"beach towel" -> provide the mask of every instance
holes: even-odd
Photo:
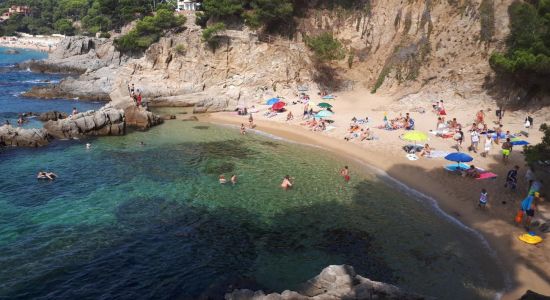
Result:
[[[327,126],[326,125],[325,131],[330,131],[335,129],[337,127],[333,126],[329,126],[331,125]]]
[[[455,172],[469,169],[470,167],[469,165],[462,163],[458,164],[453,164],[445,166],[444,169],[451,172]]]
[[[484,172],[480,173],[479,177],[476,178],[476,180],[493,179],[497,178],[498,175],[494,173],[490,172]],[[480,170],[479,168],[478,170]]]
[[[414,154],[409,153],[409,154],[406,155],[407,159],[413,161],[419,160],[418,159],[418,157]]]
[[[433,150],[429,153],[431,154],[426,157],[431,158],[442,158],[451,153],[449,152],[437,150]]]

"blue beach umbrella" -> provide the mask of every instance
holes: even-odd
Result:
[[[520,146],[529,145],[530,143],[526,141],[522,140],[517,140],[519,141],[512,141],[511,144],[515,146]]]
[[[453,152],[455,153],[451,153],[446,156],[445,157],[446,160],[457,162],[459,164],[463,162],[469,162],[473,160],[473,158],[469,155],[465,153],[459,152]]]
[[[325,110],[323,110],[319,112],[314,116],[320,118],[325,118],[330,117],[334,114],[332,112]]]
[[[272,105],[280,101],[280,99],[276,98],[272,98],[270,99],[265,103],[268,105]]]

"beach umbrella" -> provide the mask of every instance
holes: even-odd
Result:
[[[308,104],[309,109],[310,108],[313,108],[318,105],[314,102],[313,101],[309,101]]]
[[[511,144],[515,146],[520,146],[529,145],[530,143],[526,141],[522,140],[515,140],[517,141],[512,141]]]
[[[401,138],[406,141],[416,142],[419,141],[424,141],[428,140],[428,136],[426,133],[419,131],[410,131],[406,133],[401,137]]]
[[[329,111],[324,110],[319,112],[316,115],[316,117],[321,118],[325,118],[330,117],[334,114],[333,113]]]
[[[469,155],[465,153],[459,152],[453,152],[455,153],[451,153],[446,156],[445,157],[446,160],[457,162],[458,165],[463,162],[469,162],[473,160],[473,158]]]
[[[286,104],[285,102],[280,101],[272,105],[272,110],[275,111],[282,109],[282,108],[287,105]]]
[[[278,98],[272,98],[268,100],[267,100],[266,104],[268,105],[272,105],[280,101],[280,99]]]
[[[320,103],[317,105],[322,108],[332,108],[332,105],[328,103],[324,102]]]

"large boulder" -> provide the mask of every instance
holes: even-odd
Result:
[[[162,124],[163,120],[160,116],[156,115],[142,107],[129,106],[124,109],[124,111],[126,118],[126,124],[129,126],[135,127],[139,129],[146,129],[156,125]]]
[[[42,129],[26,129],[17,127],[13,127],[10,125],[0,126],[0,146],[28,147],[38,147],[47,145],[51,139],[51,137],[46,130]]]
[[[276,293],[265,295],[262,291],[236,290],[225,295],[225,300],[301,300],[314,299],[318,300],[355,299],[359,300],[364,299],[395,299],[412,300],[429,299],[428,297],[406,292],[395,286],[379,282],[369,280],[356,274],[353,267],[345,265],[331,265],[323,270],[319,275],[303,284],[298,292],[286,291],[280,294]]]
[[[96,111],[89,111],[75,115],[65,119],[54,121],[49,121],[43,126],[53,137],[62,139],[73,138],[77,138],[85,136],[125,135],[125,118],[124,111],[113,107],[109,105],[107,105]]]
[[[68,117],[67,113],[56,111],[50,111],[42,113],[38,116],[39,120],[44,122],[51,121],[55,121],[67,118]]]

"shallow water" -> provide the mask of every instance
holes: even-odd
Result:
[[[351,264],[362,276],[395,284],[415,292],[447,299],[489,299],[504,286],[497,264],[478,238],[437,214],[424,202],[404,194],[374,172],[321,150],[252,134],[242,137],[235,128],[175,120],[145,132],[132,132],[123,137],[105,137],[91,140],[92,149],[85,149],[85,141],[61,141],[40,149],[0,149],[0,169],[9,171],[10,176],[3,178],[0,188],[0,298],[23,299],[43,297],[49,299],[100,298],[143,299],[197,298],[201,296],[222,297],[229,287],[280,291],[295,288],[330,264]],[[37,181],[34,176],[40,168],[56,172],[60,177],[52,182]],[[239,175],[239,183],[235,186],[218,184],[217,178],[220,173]],[[278,186],[285,174],[295,177],[295,187],[286,193]],[[352,181],[346,185],[337,172],[345,163],[352,168]]]

